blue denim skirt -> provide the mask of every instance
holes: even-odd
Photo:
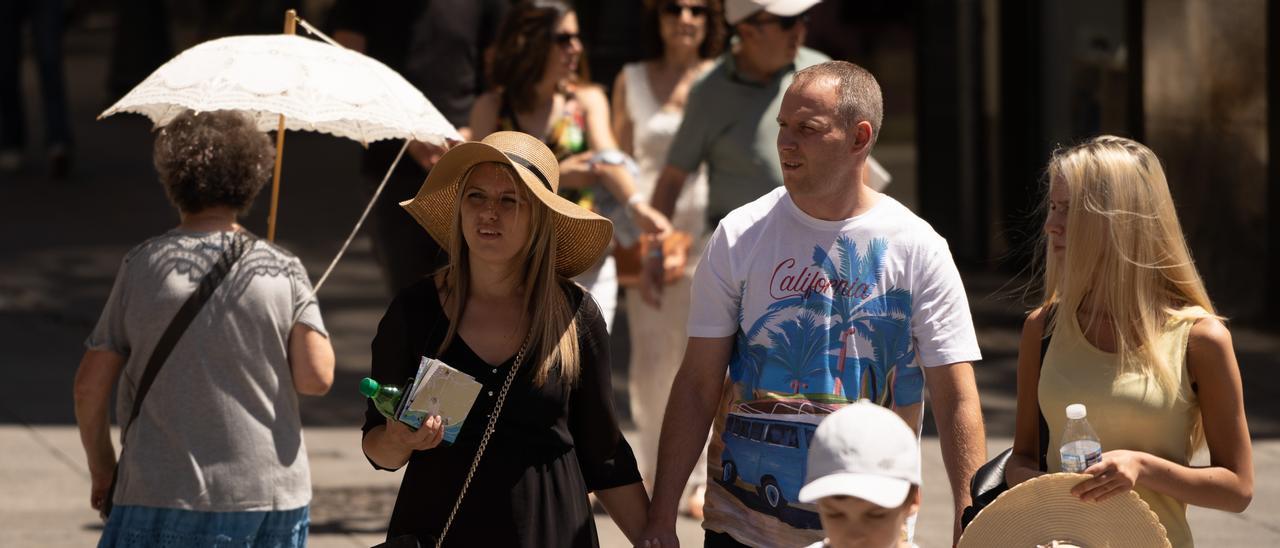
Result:
[[[300,548],[306,545],[309,522],[309,507],[283,511],[210,512],[139,506],[115,506],[112,511],[99,543],[99,548],[206,547]]]

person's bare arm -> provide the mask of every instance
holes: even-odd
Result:
[[[621,165],[607,165],[599,164],[594,168],[600,182],[619,202],[627,205],[637,226],[645,233],[663,235],[669,234],[672,229],[668,215],[661,214],[646,202],[632,199],[636,191],[634,180],[630,171]],[[610,109],[608,101],[599,86],[588,86],[579,92],[579,97],[585,107],[587,116],[588,133],[592,151],[617,150],[618,144],[614,137],[610,121]]]
[[[674,532],[679,502],[689,475],[704,445],[717,408],[733,346],[733,336],[717,338],[689,337],[683,363],[673,382],[661,430],[657,474],[655,482],[654,495],[642,541],[649,541],[650,546],[679,546]]]
[[[1041,308],[1031,312],[1024,321],[1019,345],[1017,361],[1017,394],[1013,451],[1005,469],[1005,481],[1011,487],[1045,473],[1039,469],[1039,420],[1038,385],[1041,366],[1040,362],[1041,342],[1046,323],[1045,310]]]
[[[612,126],[613,132],[618,141],[619,149],[634,157],[633,130],[633,122],[626,107],[626,70],[618,71],[613,87],[612,104]]]
[[[476,98],[470,111],[468,127],[470,131],[469,139],[480,140],[497,130],[498,122],[498,114],[500,98],[499,93],[495,90],[483,94]]]
[[[335,358],[332,346],[327,337],[303,323],[296,323],[290,332],[288,346],[288,358],[293,378],[293,384],[296,391],[303,395],[322,396],[329,391],[334,380]]]
[[[961,362],[948,365],[928,368],[925,375],[934,416],[940,437],[942,457],[950,481],[954,505],[953,543],[957,542],[961,531],[960,520],[963,509],[972,503],[968,487],[974,473],[986,460],[985,433],[977,387],[971,363]]]
[[[590,151],[618,150],[619,146],[614,136],[610,120],[610,106],[600,87],[592,85],[582,87],[576,94],[584,109],[587,136]],[[595,167],[595,175],[604,188],[609,192],[621,203],[626,203],[635,191],[635,185],[630,173],[623,166],[599,165]]]
[[[110,412],[111,392],[121,373],[126,362],[126,357],[108,350],[88,350],[82,358],[74,380],[74,410],[81,441],[91,476],[90,504],[93,509],[102,511],[107,491],[113,479],[117,459],[110,433]]]
[[[645,526],[649,508],[649,499],[642,482],[638,482],[627,485],[596,491],[596,495],[614,521],[631,543],[636,545],[640,540],[640,536]]]
[[[676,204],[685,183],[688,178],[689,173],[673,165],[668,164],[664,167],[657,180],[654,192],[650,202],[654,209],[668,217],[673,215]]]
[[[1170,496],[1183,503],[1233,512],[1242,512],[1250,505],[1253,494],[1254,475],[1251,444],[1243,405],[1242,382],[1230,334],[1226,327],[1217,319],[1202,319],[1192,329],[1187,351],[1187,366],[1198,385],[1198,396],[1210,458],[1209,466],[1195,467],[1179,464],[1145,452],[1118,450],[1106,451],[1099,462],[1084,471],[1096,477],[1076,485],[1071,492],[1087,500],[1101,500],[1126,492],[1139,485]]]

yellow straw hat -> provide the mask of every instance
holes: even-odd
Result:
[[[399,204],[444,248],[448,249],[454,226],[453,219],[457,197],[463,176],[476,164],[494,162],[511,166],[532,195],[550,209],[555,236],[556,270],[562,276],[573,277],[594,265],[612,240],[613,227],[611,221],[558,195],[559,175],[558,162],[549,148],[538,139],[521,132],[502,131],[493,133],[480,141],[463,143],[447,151],[432,169],[416,197]]]
[[[1075,546],[1083,548],[1169,548],[1166,530],[1156,515],[1136,492],[1130,491],[1099,502],[1085,502],[1070,493],[1072,487],[1091,476],[1083,474],[1056,473],[1037,477],[1009,489],[979,513],[965,530],[958,544],[958,548],[1010,547],[1034,548],[1040,546]]]

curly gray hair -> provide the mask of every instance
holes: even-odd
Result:
[[[215,206],[228,206],[242,213],[247,210],[272,173],[275,150],[266,134],[258,130],[250,117],[237,111],[218,111],[198,113],[189,110],[176,117],[157,133],[154,146],[153,161],[170,202],[183,213],[196,213]]]

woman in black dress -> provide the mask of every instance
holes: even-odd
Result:
[[[556,195],[559,177],[555,155],[536,138],[517,132],[496,132],[482,141],[458,145],[442,157],[415,198],[401,204],[449,253],[451,262],[436,275],[406,288],[391,302],[372,344],[372,377],[381,382],[400,384],[413,375],[422,356],[436,357],[484,384],[454,443],[441,444],[443,430],[437,417],[429,418],[418,431],[383,417],[370,403],[364,427],[363,450],[375,468],[393,470],[408,464],[389,526],[388,539],[411,535],[428,547],[445,531],[445,546],[594,546],[598,543],[587,492],[594,492],[629,539],[636,539],[645,521],[648,502],[631,449],[620,432],[612,402],[607,331],[593,299],[568,279],[594,264],[613,236],[611,222]],[[484,452],[456,509],[478,448]],[[481,446],[496,405],[500,405],[492,436]],[[504,400],[503,385],[511,383]]]

